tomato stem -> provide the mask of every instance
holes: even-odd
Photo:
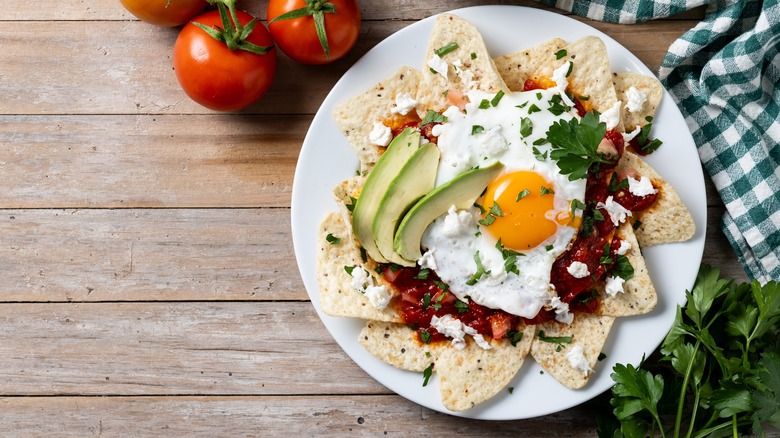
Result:
[[[337,13],[336,7],[327,0],[306,0],[306,6],[290,11],[278,16],[269,22],[269,27],[271,23],[278,21],[294,19],[310,16],[312,16],[315,25],[315,29],[319,40],[327,59],[330,58],[328,41],[325,28],[324,17],[324,13]]]
[[[236,0],[207,0],[211,5],[216,5],[220,15],[222,23],[222,28],[206,26],[200,23],[194,22],[192,23],[217,40],[224,43],[231,51],[238,50],[242,50],[261,55],[266,53],[274,46],[260,46],[252,43],[246,40],[252,32],[257,23],[257,19],[255,17],[244,26],[240,24],[236,11]]]

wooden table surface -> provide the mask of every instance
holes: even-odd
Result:
[[[314,311],[298,273],[291,242],[290,196],[296,162],[304,135],[320,103],[339,77],[365,52],[387,36],[420,19],[449,9],[480,4],[477,0],[361,0],[363,24],[358,44],[346,59],[324,67],[299,66],[282,55],[273,89],[255,106],[236,114],[214,113],[194,103],[179,89],[172,66],[172,47],[179,31],[139,22],[116,1],[78,2],[6,0],[0,11],[0,259],[0,435],[75,435],[268,436],[435,435],[445,431],[461,435],[594,436],[593,406],[585,405],[542,418],[507,422],[483,422],[457,418],[425,409],[388,391],[356,366],[331,338]],[[666,20],[631,26],[587,22],[618,40],[656,72],[668,46],[702,17],[702,9]],[[720,268],[725,275],[746,278],[719,227],[723,206],[708,180],[708,223],[704,261]],[[264,17],[267,2],[239,1],[239,6]],[[540,7],[533,2],[501,2]]]

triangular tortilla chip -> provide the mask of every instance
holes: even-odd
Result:
[[[532,77],[543,89],[555,84],[552,79],[553,71],[568,61],[572,62],[572,70],[568,78],[569,84],[567,89],[576,96],[584,96],[588,100],[581,100],[586,110],[595,109],[602,113],[611,108],[618,100],[613,83],[609,59],[605,44],[598,37],[590,36],[581,39],[565,47],[566,55],[557,60],[555,56],[541,65]],[[622,120],[616,129],[622,131]]]
[[[530,347],[533,337],[534,327],[528,326],[524,331],[522,339],[513,347],[508,340],[492,341],[490,350],[481,349],[473,340],[469,339],[465,350],[459,350],[443,344],[434,354],[435,360],[434,370],[438,376],[443,405],[449,410],[458,411],[469,409],[493,397],[509,383],[521,367]]]
[[[405,324],[374,321],[369,321],[360,333],[359,342],[368,352],[384,362],[401,369],[418,372],[422,372],[434,361],[433,346],[419,342],[415,331],[411,329]]]
[[[359,247],[355,244],[356,240],[350,227],[341,214],[333,212],[327,215],[321,223],[318,238],[318,245],[317,270],[320,289],[320,304],[325,313],[332,316],[355,317],[380,321],[401,321],[400,315],[390,306],[383,310],[379,310],[371,304],[367,297],[352,286],[352,276],[344,270],[345,266],[365,266],[371,277],[375,274],[368,264],[362,263]],[[326,240],[328,233],[341,240],[337,243],[331,243]]]
[[[445,96],[445,92],[459,92],[464,95],[469,89],[469,82],[473,82],[476,89],[494,94],[500,90],[508,91],[504,81],[499,74],[486,48],[480,33],[472,24],[454,15],[441,13],[436,19],[430,38],[416,99],[418,112],[422,118],[428,110],[443,111],[451,105]],[[440,56],[448,65],[447,75],[435,73],[428,67],[429,60],[437,56],[434,52],[452,43],[458,44],[456,49]],[[453,65],[460,63],[461,75],[457,74]],[[470,81],[464,81],[467,76]]]
[[[531,48],[495,58],[494,62],[497,70],[504,80],[508,88],[512,91],[523,91],[525,81],[530,78],[543,62],[554,59],[556,53],[566,45],[566,41],[560,38],[556,38]]]
[[[586,373],[572,366],[566,356],[577,344],[583,348],[583,354],[592,370],[595,367],[610,330],[615,318],[590,314],[577,314],[571,325],[550,321],[537,325],[537,334],[534,338],[531,347],[531,355],[542,367],[549,374],[562,384],[571,389],[577,389],[584,386],[593,372]],[[543,341],[539,338],[542,331],[545,337],[572,337],[572,343],[559,343]]]
[[[412,96],[416,96],[420,72],[410,67],[402,67],[396,73],[380,82],[372,88],[361,94],[338,104],[334,111],[333,118],[339,128],[344,134],[360,160],[362,170],[369,168],[376,162],[381,154],[380,148],[369,141],[369,135],[375,122],[380,122],[391,118],[396,96],[400,94],[407,93]]]
[[[649,116],[653,117],[663,95],[663,88],[660,83],[656,78],[633,73],[622,72],[613,74],[613,81],[618,100],[622,101],[624,105],[621,112],[624,128],[629,132],[633,130],[638,126],[641,127],[648,123],[645,118]],[[630,112],[625,104],[629,101],[625,95],[632,86],[646,95],[646,100],[639,112]]]
[[[617,293],[613,298],[605,293],[603,284],[598,288],[601,295],[600,305],[596,314],[616,317],[645,314],[653,310],[657,302],[657,294],[650,278],[638,243],[635,237],[632,226],[629,222],[625,222],[617,228],[617,234],[623,241],[628,242],[631,246],[626,255],[634,270],[633,276],[623,284],[624,293]]]
[[[626,150],[618,165],[618,172],[624,172],[630,169],[636,170],[640,175],[647,176],[659,191],[656,201],[647,209],[637,213],[630,219],[630,223],[641,222],[635,229],[636,238],[640,246],[645,247],[656,244],[686,241],[693,237],[696,229],[695,223],[688,209],[682,202],[679,196],[672,186],[665,180],[648,164],[637,155]]]

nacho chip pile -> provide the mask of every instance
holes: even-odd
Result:
[[[641,90],[648,97],[641,110],[632,112],[622,108],[617,130],[627,132],[643,127],[659,105],[663,91],[656,79],[635,74],[611,72],[605,44],[595,36],[572,42],[555,39],[523,51],[491,59],[477,28],[454,15],[444,14],[437,18],[429,43],[425,65],[418,70],[406,66],[362,94],[340,104],[334,114],[335,120],[358,156],[363,175],[346,180],[333,190],[341,211],[329,213],[323,220],[319,232],[318,273],[322,311],[333,316],[360,318],[367,321],[358,342],[377,358],[398,368],[416,372],[437,373],[443,405],[454,412],[469,409],[499,393],[513,378],[529,353],[551,377],[571,389],[582,388],[597,369],[597,361],[616,317],[646,314],[656,306],[657,296],[640,251],[641,247],[690,239],[695,229],[693,219],[673,188],[637,154],[626,149],[618,165],[618,171],[633,171],[650,178],[659,195],[653,205],[618,226],[617,235],[631,246],[626,255],[635,273],[623,286],[624,292],[611,296],[605,293],[603,282],[599,284],[600,304],[594,313],[576,313],[572,324],[550,321],[534,325],[520,325],[514,339],[488,339],[491,349],[482,349],[469,337],[464,349],[458,349],[448,342],[422,343],[413,329],[404,324],[402,316],[392,305],[380,310],[355,285],[350,269],[363,268],[371,277],[371,284],[384,285],[394,294],[393,287],[374,270],[378,264],[365,254],[351,227],[351,207],[360,194],[366,177],[384,150],[368,141],[374,124],[398,116],[391,111],[398,95],[408,94],[415,97],[417,112],[422,119],[428,110],[441,111],[450,106],[446,93],[467,93],[469,86],[491,93],[521,91],[528,79],[542,85],[550,83],[554,71],[568,61],[572,63],[567,91],[578,96],[587,96],[587,109],[602,113],[614,107],[618,101],[627,102],[630,88]],[[436,50],[454,42],[457,47],[440,57],[448,64],[470,72],[470,85],[459,75],[452,74],[450,81],[443,81],[428,65]],[[575,368],[567,357],[575,349],[588,363]],[[329,236],[338,236],[340,240],[335,244]]]

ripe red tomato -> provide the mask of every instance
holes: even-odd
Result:
[[[270,31],[279,48],[286,54],[296,61],[307,64],[323,64],[335,61],[343,57],[354,46],[359,34],[361,22],[359,9],[355,0],[270,0],[268,5],[267,16]],[[323,7],[328,8],[327,3],[335,7],[335,13],[324,12],[324,27],[328,42],[329,56],[326,56],[316,30],[314,17],[309,15],[298,18],[271,21],[288,12],[308,7],[310,10]]]
[[[184,24],[204,10],[208,3],[204,0],[120,0],[123,6],[135,16],[143,21],[156,25],[172,27]]]
[[[195,101],[208,108],[223,111],[231,111],[245,108],[259,99],[269,89],[276,70],[277,56],[273,47],[266,53],[261,55],[238,49],[230,50],[225,43],[218,41],[192,22],[211,27],[223,25],[218,11],[212,11],[195,18],[183,28],[175,44],[174,51],[174,66],[178,81],[187,95]],[[246,41],[259,46],[273,46],[273,41],[270,34],[262,24],[258,22]],[[252,16],[242,11],[237,11],[237,16],[242,26],[252,20]]]

